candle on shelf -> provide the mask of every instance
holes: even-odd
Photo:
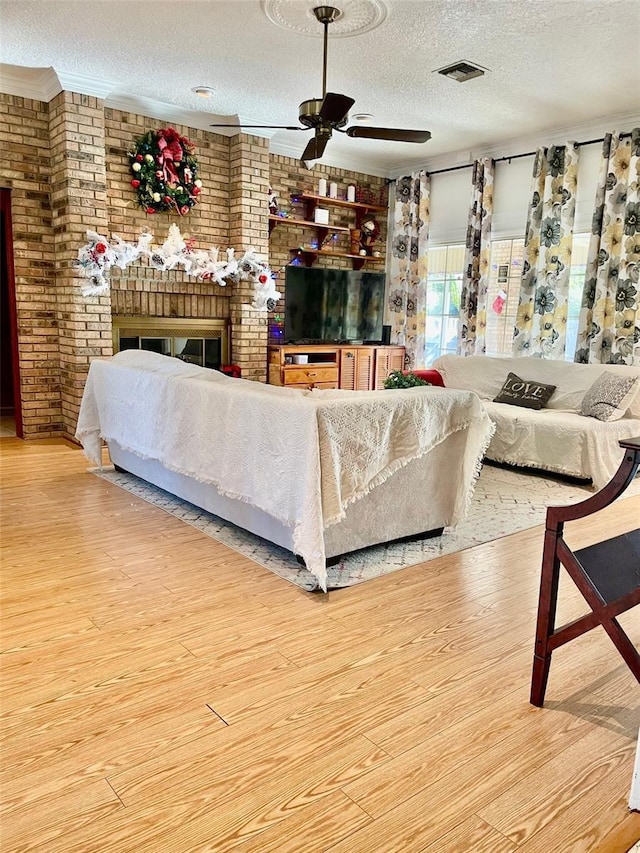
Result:
[[[356,193],[356,189],[354,185],[349,185],[347,188],[347,201],[351,202],[355,202]]]
[[[318,195],[323,196],[327,196],[327,182],[325,178],[320,178],[318,184]]]
[[[334,181],[329,184],[329,197],[335,199],[337,198],[337,185]]]

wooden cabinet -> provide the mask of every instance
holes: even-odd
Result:
[[[292,256],[297,256],[307,266],[312,266],[319,257],[342,258],[350,259],[353,269],[361,269],[366,262],[383,260],[382,256],[362,255],[350,252],[332,250],[323,248],[328,237],[334,234],[349,234],[351,229],[347,226],[343,226],[319,224],[314,221],[315,211],[318,206],[333,206],[348,210],[355,214],[353,227],[358,229],[367,215],[374,213],[387,214],[387,207],[360,202],[354,202],[306,193],[301,193],[291,197],[304,203],[305,209],[304,219],[281,217],[275,214],[269,214],[269,234],[278,225],[305,227],[315,230],[317,247],[298,247],[290,249]],[[384,247],[380,244],[381,253]]]
[[[379,390],[384,388],[384,381],[392,371],[404,369],[405,351],[405,347],[396,346],[376,347],[376,356],[374,389]]]
[[[376,348],[371,346],[358,346],[350,348],[340,347],[340,363],[339,388],[347,390],[373,390],[374,386]]]
[[[319,388],[340,388],[344,390],[378,390],[384,388],[384,381],[392,370],[403,369],[405,347],[368,345],[273,345],[268,347],[268,380],[270,384],[302,389]]]
[[[284,345],[282,346],[269,346],[268,351],[268,380],[269,384],[305,389],[316,388],[337,388],[339,380],[339,348],[319,345]]]

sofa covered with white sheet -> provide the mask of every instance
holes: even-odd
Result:
[[[520,466],[529,467],[592,480],[594,488],[599,489],[609,481],[618,468],[623,456],[619,441],[640,435],[640,393],[636,393],[624,415],[618,420],[603,421],[580,413],[583,400],[597,379],[605,372],[620,376],[639,377],[636,387],[640,384],[640,366],[610,365],[586,365],[562,361],[523,357],[501,358],[470,356],[444,355],[434,361],[432,366],[443,378],[445,387],[474,391],[481,399],[496,428],[486,455],[489,460]],[[493,400],[498,396],[510,372],[524,380],[557,386],[543,409],[536,410]]]
[[[99,466],[103,438],[116,465],[300,555],[322,588],[326,588],[326,559],[366,546],[455,525],[468,509],[479,467],[493,427],[475,393],[429,388],[368,392],[325,390],[303,391],[241,380],[153,353],[131,350],[92,363],[84,392],[76,433],[88,457]]]

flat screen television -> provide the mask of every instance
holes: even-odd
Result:
[[[382,342],[385,295],[385,273],[296,266],[287,266],[285,278],[285,316],[284,341],[314,343],[363,341],[378,343]]]

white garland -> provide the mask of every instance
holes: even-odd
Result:
[[[115,266],[123,270],[132,263],[143,257],[148,258],[152,268],[164,271],[181,266],[186,274],[204,280],[210,280],[221,286],[241,280],[254,281],[254,296],[251,307],[261,310],[273,310],[281,295],[275,286],[274,275],[252,248],[239,259],[234,258],[235,250],[229,247],[225,252],[226,260],[219,260],[220,251],[216,246],[206,250],[195,250],[183,238],[177,225],[171,224],[166,241],[158,248],[152,248],[153,233],[145,230],[136,244],[129,243],[114,234],[111,241],[91,229],[86,232],[88,242],[79,250],[75,266],[88,282],[82,284],[82,295],[86,297],[101,295],[109,290],[108,274],[111,267]]]

